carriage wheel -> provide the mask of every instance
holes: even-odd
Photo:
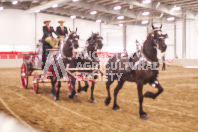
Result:
[[[23,63],[21,67],[21,83],[24,89],[27,89],[28,85],[28,73],[27,64],[25,63]]]
[[[38,83],[39,85],[38,81],[38,77],[39,77],[37,73],[34,73],[33,78],[33,90],[36,95],[38,92],[39,86]]]

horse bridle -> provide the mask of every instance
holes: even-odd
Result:
[[[71,33],[73,34],[73,38],[68,39],[71,40],[72,46],[73,49],[74,47],[74,41],[78,41],[79,39],[79,34],[78,36],[75,32]]]
[[[154,43],[156,46],[152,48],[157,49],[159,47],[159,43],[160,39],[166,39],[167,38],[167,34],[162,34],[161,31],[162,33],[161,29],[155,28],[157,29],[152,30],[155,31],[160,31],[160,34],[157,34],[160,36],[157,38],[155,38],[154,33],[154,31],[151,36],[152,36],[152,38],[154,41]]]

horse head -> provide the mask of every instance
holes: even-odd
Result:
[[[68,41],[71,43],[68,43],[70,47],[71,47],[75,49],[77,49],[79,46],[78,42],[79,38],[79,35],[77,35],[77,29],[76,27],[76,31],[71,31],[69,28],[70,33],[68,37]]]
[[[77,49],[79,46],[78,42],[79,38],[79,35],[77,35],[77,28],[76,31],[71,31],[69,28],[69,34],[67,40],[62,42],[61,47],[61,51],[63,56],[68,57],[72,57],[73,55],[73,49]]]
[[[89,43],[88,48],[92,49],[90,48],[94,48],[94,50],[101,49],[102,49],[103,45],[102,40],[104,39],[98,34],[100,33],[93,33],[92,31],[92,34],[90,38],[88,40],[88,45]]]
[[[157,47],[161,52],[165,52],[167,48],[167,45],[165,43],[165,39],[169,36],[166,34],[162,34],[162,30],[160,29],[162,29],[162,25],[159,27],[154,27],[153,23],[152,25],[153,31],[152,37],[153,36],[154,43],[155,47],[156,45]]]
[[[161,34],[161,36],[159,38],[159,44],[158,48],[161,52],[165,52],[167,48],[167,45],[165,43],[165,39],[169,37],[168,36],[167,34]]]
[[[159,27],[155,27],[152,23],[153,35],[154,33],[154,38],[157,39],[161,36],[162,32],[161,34],[162,30],[161,32],[162,26],[162,25]]]

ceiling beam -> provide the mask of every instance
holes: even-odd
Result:
[[[109,6],[105,6],[101,4],[98,4],[90,2],[89,3],[85,2],[78,2],[72,3],[74,2],[69,2],[65,4],[68,5],[73,6],[86,9],[90,10],[94,10],[103,12],[112,14],[116,15],[120,15],[131,18],[135,18],[136,20],[137,16],[137,12],[131,11],[127,11],[124,9],[123,9],[116,11],[112,8],[114,7]]]
[[[119,1],[124,2],[129,4],[134,5],[141,7],[150,9],[165,13],[170,15],[173,16],[177,17],[182,18],[183,14],[182,16],[182,10],[178,11],[174,11],[170,10],[172,9],[172,6],[170,6],[160,3],[158,7],[157,8],[158,2],[153,2],[149,4],[144,4],[140,1],[136,0],[116,0],[114,1]],[[188,14],[187,19],[194,19],[195,17],[194,13],[193,12],[189,12],[189,16]]]
[[[135,5],[141,7],[150,9],[162,12],[176,17],[180,17],[181,19],[182,15],[182,12],[180,11],[175,12],[171,11],[172,7],[162,4],[161,4],[157,7],[158,2],[153,2],[149,4],[144,4],[140,1],[134,0],[120,0],[118,1],[122,1],[132,5]]]
[[[81,18],[81,19],[85,18],[90,19],[95,21],[95,20],[99,19],[105,22],[112,22],[111,18],[103,15],[98,15],[100,14],[96,15],[91,15],[86,12],[79,11],[77,10],[73,10],[61,8],[58,8],[54,10],[49,9],[43,10],[46,12],[50,13],[54,14],[52,13],[58,14],[71,16],[72,15],[76,15],[76,16]]]
[[[27,13],[25,14],[29,13],[33,13],[37,10],[44,10],[52,7],[52,5],[56,4],[60,4],[65,3],[71,1],[69,0],[52,0],[54,1],[50,1],[44,4],[36,6],[37,7],[33,7],[29,9],[24,11],[24,13]]]

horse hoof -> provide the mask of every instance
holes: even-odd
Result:
[[[90,100],[90,103],[96,103],[98,102],[94,99],[95,100]]]
[[[119,106],[116,106],[112,108],[117,111],[121,111],[121,108]]]
[[[145,114],[141,115],[140,114],[140,118],[144,120],[149,120],[149,117]]]
[[[54,99],[55,101],[60,100],[60,98],[55,96]]]
[[[87,92],[87,88],[85,88],[85,92]]]
[[[110,100],[112,99],[106,98],[105,103],[107,107],[110,103]]]
[[[73,99],[74,95],[73,97],[72,93],[69,93],[68,98]]]
[[[77,98],[77,94],[68,93],[70,94],[68,96],[70,99]]]
[[[81,89],[78,89],[78,93],[82,92],[81,91]]]
[[[152,98],[153,93],[151,92],[147,92],[143,95],[145,96],[143,97]]]
[[[71,95],[69,95],[68,98],[72,99],[75,98]]]
[[[87,88],[85,87],[84,87],[80,90],[86,92],[87,92]]]
[[[74,98],[77,98],[79,96],[76,94],[75,93]]]

